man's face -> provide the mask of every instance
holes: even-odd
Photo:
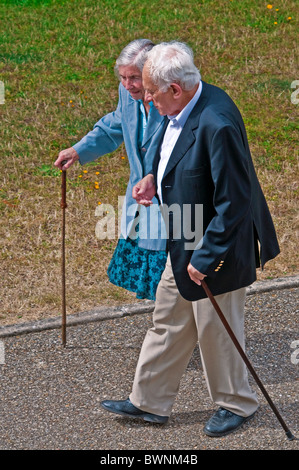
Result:
[[[144,94],[144,102],[150,102],[151,100],[158,111],[160,115],[173,115],[177,114],[177,102],[174,98],[173,90],[171,87],[165,92],[160,91],[158,87],[152,81],[150,77],[147,65],[145,65],[143,69],[142,78],[143,82]]]
[[[120,78],[122,84],[131,95],[133,99],[137,100],[139,99],[143,99],[144,94],[142,82],[142,74],[136,66],[120,66],[118,71]]]

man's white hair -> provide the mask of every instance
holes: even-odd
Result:
[[[184,91],[191,90],[202,79],[199,71],[195,65],[193,59],[193,51],[187,44],[176,41],[166,43],[166,41],[155,46],[148,52],[146,64],[149,71],[150,77],[154,84],[158,86],[161,91],[164,92],[170,87],[171,83],[176,83],[180,85]]]
[[[119,78],[119,66],[136,66],[142,74],[143,67],[145,62],[147,58],[147,53],[154,47],[154,43],[148,39],[136,39],[131,42],[124,47],[116,61],[115,68],[115,73]]]

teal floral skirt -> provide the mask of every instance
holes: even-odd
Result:
[[[138,246],[138,239],[134,240],[128,238],[127,240],[120,238],[109,265],[107,272],[110,282],[125,289],[136,293],[136,298],[143,299],[155,300],[156,290],[166,263],[167,255],[165,251],[158,251],[143,249]]]

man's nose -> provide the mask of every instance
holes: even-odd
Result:
[[[148,103],[152,100],[151,94],[145,90],[144,97],[144,101]]]

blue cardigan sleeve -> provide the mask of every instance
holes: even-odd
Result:
[[[124,139],[123,135],[122,120],[122,103],[121,96],[119,93],[119,101],[116,110],[102,117],[94,126],[92,130],[77,143],[73,147],[77,152],[79,156],[79,163],[82,165],[95,160],[101,156],[114,151],[120,146]]]

